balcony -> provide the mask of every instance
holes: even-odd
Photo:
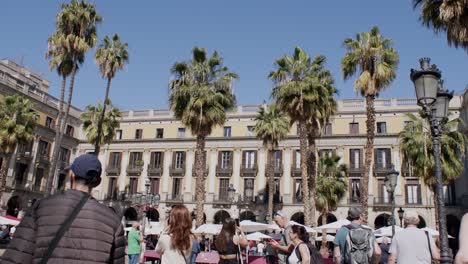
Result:
[[[184,177],[185,175],[185,166],[181,168],[177,168],[173,166],[170,169],[169,174],[170,172],[170,176],[175,177]]]
[[[37,161],[35,161],[39,164],[47,166],[50,165],[50,159],[48,155],[46,154],[38,154],[37,159],[36,157]]]
[[[143,166],[141,165],[133,164],[129,164],[127,167],[126,171],[128,175],[141,175],[141,174],[143,170]]]
[[[153,167],[155,166],[150,164],[147,169],[148,171],[148,176],[150,176],[161,177],[163,173],[163,167],[159,166],[161,167]]]
[[[387,164],[376,164],[374,167],[374,176],[377,177],[385,177],[388,172],[392,167],[393,166],[389,163]]]
[[[33,156],[32,153],[32,146],[26,146],[22,144],[21,143],[18,147],[16,156],[18,160],[23,160],[27,161],[31,160]]]
[[[59,160],[58,166],[60,170],[63,170],[69,166],[69,163],[70,162],[66,161],[61,160],[60,162]]]
[[[359,205],[361,204],[360,197],[355,197],[357,198],[351,198],[347,200],[347,204],[350,205]]]
[[[301,169],[300,167],[298,168],[294,166],[291,166],[291,177],[295,177],[299,178],[303,175],[301,173]]]
[[[108,166],[107,166],[106,170],[106,174],[112,176],[116,176],[120,175],[120,169],[121,171],[120,164],[112,164]]]
[[[374,201],[373,205],[374,211],[391,211],[392,202],[390,197],[374,197]]]
[[[239,196],[237,204],[238,203],[240,205],[251,205],[255,203],[255,200],[256,198],[252,196]]]
[[[229,199],[228,195],[226,194],[224,195],[215,195],[213,201],[213,207],[216,208],[230,208],[233,203],[233,201]]]
[[[408,165],[403,165],[401,168],[401,175],[404,177],[411,177],[411,174],[410,169]]]
[[[166,197],[165,201],[167,204],[174,203],[172,204],[177,203],[177,204],[179,203],[183,203],[183,195],[181,194],[167,194]]]
[[[207,177],[209,173],[209,168],[210,167],[206,166],[204,176]],[[195,177],[196,177],[195,168],[195,163],[192,168],[192,176]]]
[[[350,166],[348,168],[348,173],[350,177],[362,177],[362,175],[364,172],[365,171],[364,164],[361,163],[356,166],[356,164],[350,164]]]
[[[256,163],[255,165],[250,168],[245,168],[245,164],[242,168],[241,166],[240,175],[243,177],[256,177],[258,170]]]
[[[217,165],[216,168],[216,176],[219,177],[231,177],[233,170],[232,166],[226,167],[224,167],[224,168],[219,165]]]
[[[279,166],[275,166],[274,169],[274,177],[281,177],[283,174],[283,166],[281,165]]]

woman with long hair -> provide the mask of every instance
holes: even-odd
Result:
[[[234,219],[227,218],[224,223],[221,231],[216,240],[215,245],[220,255],[220,260],[219,264],[233,264],[240,263],[239,260],[241,257],[239,247],[247,247],[248,242],[243,232],[240,228],[236,226]]]
[[[310,243],[308,234],[303,226],[293,225],[289,232],[289,236],[295,247],[291,254],[288,258],[288,264],[299,264],[310,263],[311,256],[308,244]]]
[[[155,251],[161,255],[161,264],[184,264],[189,262],[189,258],[192,250],[192,244],[195,238],[191,232],[192,224],[192,219],[188,210],[184,205],[174,205],[171,210],[168,221],[168,226],[165,233],[162,234],[159,239]]]

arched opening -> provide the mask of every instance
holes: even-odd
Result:
[[[192,221],[196,221],[196,211],[194,211],[196,210],[192,211],[191,215],[192,219]],[[203,224],[206,224],[206,220],[207,218],[205,213],[203,213]]]
[[[225,223],[225,220],[229,218],[230,218],[230,214],[226,211],[225,210],[221,210],[217,212],[216,212],[214,216],[214,224],[221,224]]]
[[[416,227],[420,228],[423,228],[427,226],[426,223],[426,222],[419,214],[419,221],[420,219],[418,226]]]
[[[328,213],[326,222],[327,224],[329,223],[336,222],[338,220],[335,215],[334,215],[330,213]],[[317,218],[317,222],[319,226],[323,225],[322,221],[323,215],[324,214],[320,215],[318,219]]]
[[[160,219],[159,212],[154,208],[149,208],[146,213],[146,215],[149,221],[154,222],[159,222],[159,217]]]
[[[138,219],[138,213],[135,208],[131,207],[128,207],[124,212],[124,216],[126,221],[137,221]]]
[[[300,212],[296,212],[298,213],[293,214],[291,218],[291,221],[294,221],[300,224],[304,225],[305,223],[304,217],[304,213]]]
[[[240,221],[246,220],[255,221],[256,221],[256,217],[254,213],[250,211],[243,211],[245,212],[241,212],[240,217]]]
[[[391,226],[391,215],[389,214],[384,213],[377,216],[374,222],[374,228],[377,229],[388,226]]]
[[[16,217],[17,217],[19,212],[22,208],[21,203],[21,198],[18,196],[13,196],[8,200],[7,205],[7,210],[6,214],[9,215]]]

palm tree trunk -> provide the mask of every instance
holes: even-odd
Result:
[[[304,122],[299,122],[298,126],[299,128],[300,149],[301,169],[301,177],[302,181],[301,184],[302,192],[304,207],[304,218],[306,226],[312,226],[313,222],[311,215],[311,202],[309,198],[308,170],[307,166],[308,160],[307,132],[306,126]]]
[[[0,168],[0,199],[5,191],[6,187],[6,185],[7,175],[12,155],[11,153],[5,153],[5,154],[3,158],[2,164]]]
[[[326,229],[322,229],[322,237],[321,250],[322,250],[327,248],[327,233]],[[322,213],[322,225],[328,224],[327,223],[328,209],[326,208],[325,208]]]
[[[312,220],[312,225],[316,227],[316,203],[315,199],[316,195],[316,187],[317,163],[315,137],[315,130],[309,133],[308,136],[309,155],[308,156],[308,173],[309,179],[308,179],[310,203],[311,203],[310,213]]]
[[[367,223],[368,219],[368,201],[369,181],[370,173],[372,162],[373,150],[375,127],[375,109],[374,105],[375,95],[366,95],[366,111],[367,117],[366,124],[367,140],[365,148],[365,158],[363,183],[361,195],[361,202],[363,211],[363,215],[364,223]]]
[[[107,83],[106,91],[103,105],[103,109],[99,120],[98,122],[97,131],[97,135],[95,145],[94,153],[98,156],[100,151],[100,146],[103,122],[105,117],[106,108],[108,101],[109,93],[111,82],[111,78],[108,78]]]
[[[205,176],[206,164],[204,152],[205,148],[205,135],[198,135],[196,143],[195,162],[196,186],[196,222],[197,226],[203,225],[203,206],[205,198]]]
[[[73,94],[73,90],[76,72],[77,66],[75,62],[73,62],[72,70],[71,71],[70,76],[69,91],[68,95],[66,108],[64,113],[62,125],[56,129],[56,134],[58,131],[58,140],[55,141],[51,167],[50,167],[47,180],[46,194],[53,194],[53,184],[57,173],[56,169],[58,161],[64,131],[66,127]],[[56,137],[57,140],[57,134]]]
[[[274,150],[268,150],[268,161],[267,166],[268,166],[267,170],[268,174],[268,197],[268,211],[269,219],[266,219],[271,222],[273,218],[273,209],[274,189]]]

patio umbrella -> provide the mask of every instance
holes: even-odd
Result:
[[[240,222],[240,226],[243,231],[248,233],[253,232],[263,231],[268,230],[270,229],[270,225],[262,223],[260,223],[248,220],[244,220]]]
[[[420,230],[427,231],[432,237],[436,236],[439,236],[439,231],[436,230],[428,227],[425,227]],[[455,238],[452,236],[448,235],[449,238]]]
[[[303,226],[306,230],[307,233],[317,233],[317,231],[310,227],[308,227],[299,223],[298,223],[294,221],[290,221],[289,224],[292,225],[296,225]]]
[[[161,234],[164,229],[164,225],[160,222],[150,222],[146,225],[145,230],[145,235],[157,235]]]
[[[222,228],[222,225],[218,224],[204,224],[195,229],[194,232],[196,234],[203,234],[218,235],[220,232]]]
[[[392,227],[390,226],[386,226],[388,227],[383,227],[374,231],[374,235],[377,237],[381,237],[384,236],[388,237],[392,237]],[[398,226],[395,226],[395,234],[403,230],[404,229]]]
[[[336,233],[338,229],[339,229],[343,226],[351,224],[351,222],[350,221],[346,219],[342,219],[337,221],[320,226],[315,228],[316,231],[321,232],[322,232],[322,230],[326,229],[327,233]],[[368,229],[373,230],[371,227],[364,225],[361,226],[364,227]]]
[[[20,222],[21,221],[17,218],[10,216],[0,216],[0,225],[18,225]]]
[[[326,238],[327,242],[333,242],[335,238],[335,236],[329,235],[327,233]],[[322,236],[318,236],[316,239],[316,241],[322,241],[323,236],[322,238]]]
[[[272,239],[272,237],[259,232],[255,232],[250,234],[249,234],[245,237],[247,237],[247,240],[252,240],[259,241],[263,239]]]

